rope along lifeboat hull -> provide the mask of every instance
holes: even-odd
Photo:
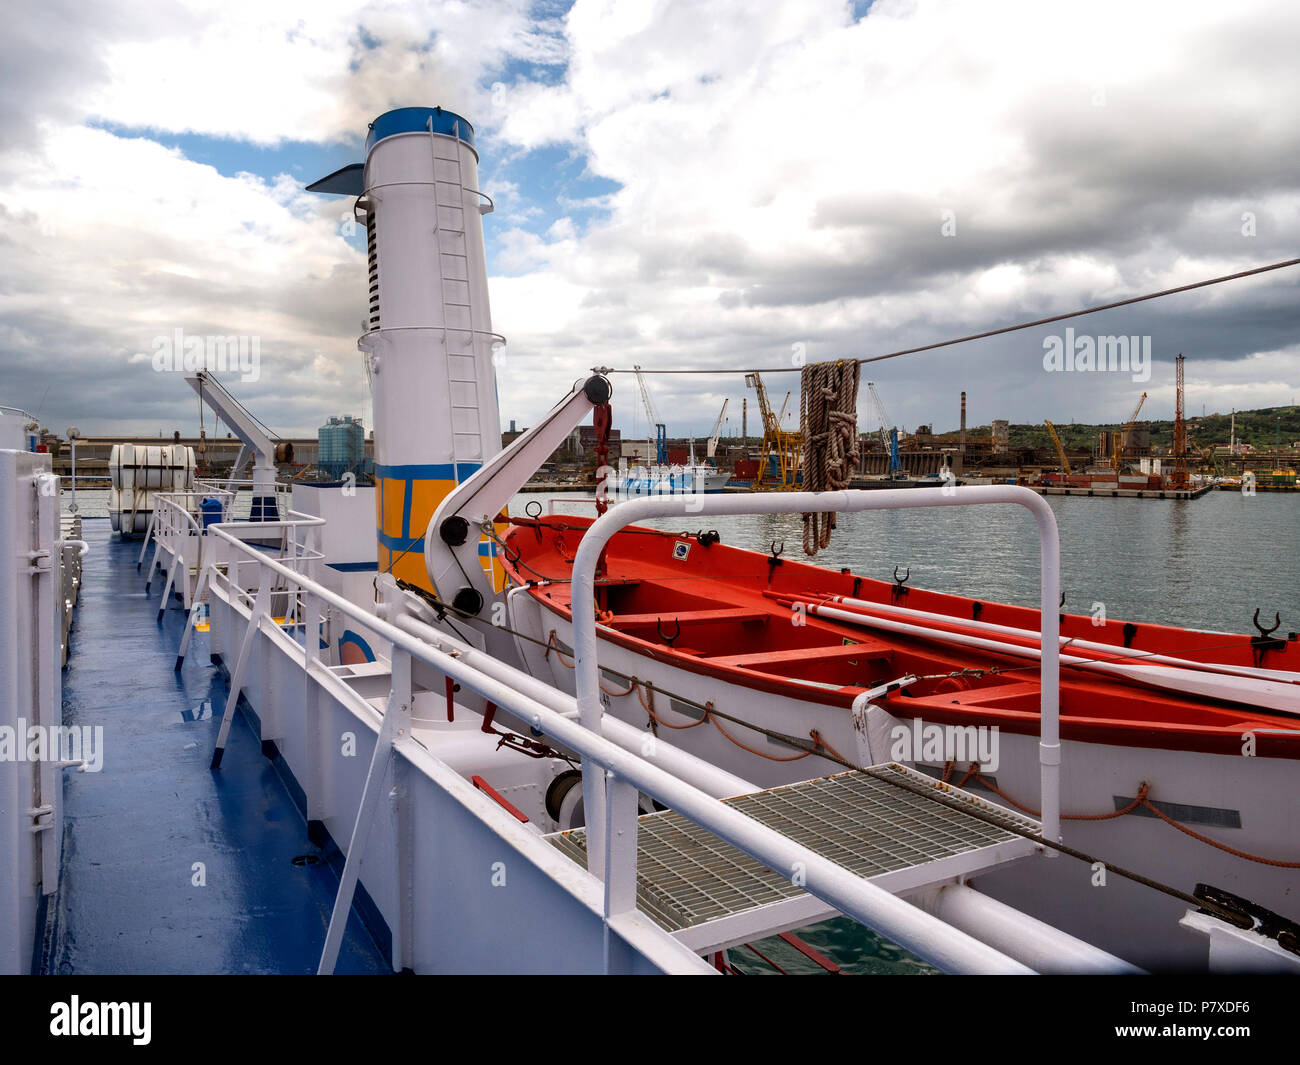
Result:
[[[1038,611],[894,584],[668,533],[630,526],[611,540],[596,593],[605,710],[765,788],[840,771],[842,765],[768,735],[777,732],[859,763],[901,761],[1010,806],[1035,811],[1038,803]],[[1065,843],[1185,889],[1210,882],[1294,919],[1300,917],[1297,869],[1238,856],[1244,854],[1289,864],[1300,862],[1300,825],[1294,787],[1300,756],[1300,643],[1117,621],[1096,627],[1091,616],[1062,615],[1061,731],[1063,746],[1062,803]],[[1204,942],[1177,927],[1184,904],[1063,857],[979,880],[979,888],[1150,969],[1183,969],[1204,963]],[[576,547],[591,519],[566,515],[514,520],[507,536],[510,617],[526,667],[537,677],[573,692],[569,577]],[[874,701],[861,745],[850,710],[858,694],[910,674],[918,679]]]

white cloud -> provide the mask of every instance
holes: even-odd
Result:
[[[805,342],[810,358],[877,353],[1293,256],[1297,229],[1300,71],[1288,50],[1300,29],[1300,10],[1269,0],[1164,5],[880,0],[856,23],[843,3],[583,2],[560,18],[535,18],[527,1],[290,4],[239,2],[100,8],[62,33],[35,17],[4,45],[14,95],[0,111],[0,196],[10,253],[0,265],[1,352],[9,390],[30,392],[57,369],[77,420],[92,400],[124,430],[172,416],[170,393],[126,363],[161,324],[263,335],[265,364],[281,376],[261,387],[262,417],[299,431],[366,402],[354,342],[364,296],[363,262],[336,232],[343,201],[308,197],[291,177],[224,176],[142,137],[115,136],[88,123],[231,138],[254,144],[356,138],[371,117],[393,105],[436,101],[473,119],[498,212],[490,217],[494,327],[510,337],[511,374],[500,376],[502,417],[529,424],[589,365],[735,366],[788,364],[791,343]],[[1219,396],[1244,388],[1257,404],[1286,403],[1297,389],[1295,279],[1276,275],[1084,321],[1100,332],[1151,333],[1159,361],[1147,409],[1161,415],[1169,357],[1185,349],[1191,377]],[[1127,380],[1068,381],[1039,372],[1041,330],[872,367],[897,419],[955,424],[957,390],[971,392],[972,418],[1111,417],[1134,402]],[[559,144],[616,189],[595,199],[560,187],[542,231],[527,150]],[[704,431],[740,379],[655,378],[673,432]],[[617,417],[627,418],[634,391],[620,379]],[[516,63],[540,63],[552,74],[532,81]]]
[[[324,142],[354,137],[377,113],[415,101],[435,100],[452,110],[475,115],[487,111],[489,92],[479,81],[509,57],[550,64],[563,59],[562,45],[551,23],[531,21],[526,0],[489,0],[481,3],[322,1],[309,6],[253,0],[190,0],[166,9],[160,27],[148,40],[118,40],[104,51],[109,77],[87,104],[88,113],[130,126],[238,138],[258,144],[276,144],[285,139]]]
[[[360,305],[351,278],[339,270],[341,254],[350,259],[348,274],[364,270],[361,253],[349,251],[330,222],[329,205],[285,178],[270,182],[245,174],[230,178],[147,139],[119,137],[102,130],[73,125],[48,133],[40,157],[30,157],[22,183],[0,188],[0,204],[9,216],[10,253],[4,261],[4,320],[22,325],[8,337],[9,380],[30,395],[41,382],[54,384],[54,403],[65,388],[93,409],[68,412],[84,424],[116,419],[124,428],[147,432],[157,425],[150,404],[180,402],[179,382],[152,373],[148,358],[154,338],[180,328],[193,335],[258,336],[263,358],[263,380],[249,388],[250,396],[284,397],[289,378],[315,403],[353,399],[359,379],[346,319],[330,306]],[[317,412],[305,410],[284,428],[309,428],[319,420]],[[329,364],[349,372],[322,372],[321,353],[329,354]]]
[[[1180,4],[1176,20],[1160,5],[882,2],[856,25],[841,5],[577,3],[567,19],[571,59],[567,80],[559,87],[525,86],[512,96],[499,137],[527,146],[564,141],[586,151],[588,171],[619,183],[608,217],[574,240],[535,241],[528,251],[539,277],[560,276],[588,291],[568,323],[545,317],[566,350],[573,334],[619,351],[618,365],[781,365],[792,341],[805,340],[813,358],[888,350],[1208,277],[1295,254],[1296,183],[1288,162],[1300,148],[1300,123],[1282,102],[1300,90],[1300,73],[1278,42],[1296,37],[1300,15],[1282,4]],[[962,376],[984,405],[1003,404],[998,416],[1039,418],[1063,383],[1031,372],[1014,352],[1038,349],[1036,337],[1005,341],[875,368],[902,397],[891,406],[906,423],[955,420],[931,383]],[[1296,283],[1281,277],[1183,297],[1137,319],[1157,335],[1157,359],[1172,358],[1180,320],[1246,305]],[[544,352],[549,342],[514,296],[531,291],[525,276],[493,303],[499,327]],[[695,378],[656,378],[655,387],[685,426],[710,421]],[[1069,385],[1079,417],[1105,417],[1128,386],[1101,380]],[[503,409],[527,409],[538,383],[532,378],[503,382]],[[1244,210],[1259,212],[1257,238],[1242,239]],[[1254,394],[1287,403],[1290,393],[1261,384]],[[1245,330],[1230,355],[1246,354],[1256,334]],[[955,219],[956,236],[940,235],[944,217]],[[1212,345],[1192,357],[1224,354]]]

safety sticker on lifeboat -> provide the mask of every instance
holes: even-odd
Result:
[[[679,540],[674,542],[673,551],[673,558],[679,561],[683,561],[687,560],[690,549],[690,542]]]

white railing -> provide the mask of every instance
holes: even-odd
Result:
[[[146,580],[146,592],[152,582],[154,572],[164,561],[167,567],[167,576],[159,609],[159,618],[163,615],[179,574],[184,607],[188,609],[192,603],[189,575],[191,568],[201,567],[204,538],[195,500],[203,498],[201,493],[191,492],[155,493],[153,510],[140,559],[152,540],[156,549]]]
[[[196,596],[201,596],[208,538],[205,524],[234,523],[237,494],[249,483],[237,482],[234,491],[211,482],[199,481],[193,490],[156,494],[148,531],[137,565],[141,564],[151,542],[155,549],[146,582],[146,592],[160,564],[166,566],[167,578],[159,610],[160,617],[166,608],[173,588],[180,588],[184,609],[190,609]],[[279,558],[297,571],[317,576],[316,563],[323,559],[319,530],[324,521],[289,509],[289,486],[277,486],[276,496],[278,511],[285,519],[269,522],[239,522],[233,526],[247,538],[261,541],[279,539]],[[200,507],[205,500],[217,500],[222,506],[216,522]],[[245,563],[233,560],[236,567]]]
[[[137,564],[139,570],[150,545],[155,547],[154,564],[146,581],[146,587],[151,583],[153,572],[159,559],[159,540],[155,534],[159,527],[159,510],[166,509],[169,505],[174,509],[168,519],[168,529],[172,535],[183,525],[201,533],[199,503],[208,498],[215,498],[222,503],[221,521],[228,521],[233,519],[232,511],[235,493],[207,481],[196,481],[194,489],[171,492],[159,492],[154,495],[154,501]],[[183,515],[188,515],[191,520],[187,521]],[[178,506],[180,513],[174,512]]]
[[[219,499],[223,502],[223,521],[244,520],[250,516],[255,483],[251,479],[217,481],[209,479],[198,479],[195,483],[196,490],[206,496]],[[272,486],[278,514],[282,516],[287,515],[291,508],[293,485],[287,482],[278,481]]]
[[[620,746],[588,727],[591,715],[577,722],[580,704],[561,693],[569,716],[524,693],[526,675],[502,665],[491,674],[468,664],[466,656],[434,646],[353,603],[240,539],[251,527],[243,523],[210,527],[227,554],[258,569],[257,591],[237,657],[212,765],[219,767],[255,640],[267,619],[272,584],[291,589],[301,605],[302,667],[309,680],[320,663],[319,632],[327,607],[332,618],[350,618],[391,644],[391,689],[359,806],[319,972],[331,972],[339,949],[369,825],[380,804],[382,785],[399,733],[409,731],[408,711],[413,705],[412,662],[420,662],[514,715],[581,757],[585,776],[598,776],[609,806],[598,827],[588,820],[588,849],[604,856],[596,876],[603,881],[603,918],[606,928],[606,965],[610,962],[611,931],[636,912],[636,880],[638,792],[643,792],[764,864],[796,879],[807,892],[944,970],[952,972],[1027,973],[1031,970],[973,937],[950,926]],[[248,600],[248,591],[238,585],[239,566],[219,570],[219,556],[213,554],[204,570],[216,587],[226,587],[232,599]],[[311,524],[302,520],[263,524],[261,528]],[[638,507],[634,501],[617,509]]]
[[[651,517],[828,512],[844,513],[871,510],[1012,503],[1026,507],[1037,520],[1040,543],[1041,622],[1040,693],[1040,737],[1041,823],[1043,839],[1060,840],[1059,791],[1060,748],[1059,729],[1059,537],[1053,511],[1041,496],[1023,487],[994,485],[986,486],[800,493],[673,496],[642,498],[621,502],[587,528],[579,545],[572,570],[571,603],[579,721],[588,729],[599,733],[603,711],[600,697],[595,616],[595,571],[600,556],[614,535],[625,526]],[[584,774],[584,806],[591,839],[588,851],[594,873],[609,861],[599,851],[608,805],[613,809],[613,797],[604,795],[600,778]],[[1045,854],[1055,856],[1055,851],[1046,847]]]
[[[192,609],[202,601],[205,589],[220,579],[224,584],[231,600],[280,623],[301,624],[305,613],[301,589],[276,579],[263,581],[260,563],[269,560],[266,541],[275,539],[278,532],[280,543],[276,563],[304,581],[314,583],[320,576],[319,567],[324,558],[320,545],[325,519],[288,509],[285,519],[267,522],[214,523],[207,528],[198,543],[208,542],[208,549],[197,569],[193,598],[187,609]],[[192,613],[179,646],[176,668],[180,669],[198,619],[197,614]],[[239,558],[224,545],[226,541],[238,542],[251,557]],[[232,701],[238,701],[238,689],[232,685]],[[206,534],[219,531],[219,538],[211,539]],[[255,579],[251,582],[246,578],[251,572]]]

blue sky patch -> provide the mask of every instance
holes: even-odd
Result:
[[[516,157],[490,169],[484,179],[485,188],[490,192],[492,181],[512,182],[519,191],[502,204],[501,215],[513,225],[537,233],[544,233],[558,218],[569,217],[579,233],[585,231],[592,221],[608,214],[603,201],[622,187],[613,180],[592,174],[587,169],[587,158],[566,146],[545,146]]]
[[[364,130],[359,131],[355,143],[325,144],[287,140],[274,147],[260,146],[247,141],[196,134],[177,134],[104,122],[90,122],[91,127],[102,129],[118,137],[151,140],[166,147],[177,149],[188,159],[211,166],[224,176],[233,177],[242,172],[251,173],[270,181],[280,174],[287,173],[299,179],[305,185],[351,162],[361,161]]]

